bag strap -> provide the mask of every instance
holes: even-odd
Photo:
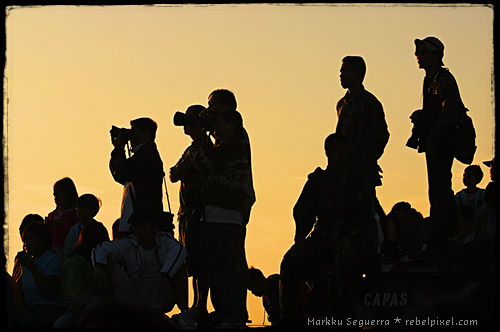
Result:
[[[168,190],[166,181],[165,176],[165,172],[163,176],[163,181],[165,188],[166,197],[168,206],[168,212],[171,213],[171,208],[170,203]]]

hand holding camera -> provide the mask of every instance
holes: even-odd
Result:
[[[176,112],[174,115],[173,122],[175,126],[198,126],[202,128],[207,132],[213,131],[214,124],[215,122],[215,118],[216,114],[212,111],[208,109],[204,109],[206,110],[201,111],[198,117],[185,114],[181,112]]]
[[[110,129],[111,141],[114,147],[119,148],[123,148],[131,138],[132,134],[131,129],[123,128],[119,128],[113,125],[111,131]]]
[[[15,259],[23,266],[31,270],[34,268],[36,268],[33,258],[30,254],[24,251],[19,251],[21,252],[18,252]]]

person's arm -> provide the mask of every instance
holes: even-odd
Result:
[[[365,123],[367,130],[365,138],[366,138],[364,145],[368,154],[369,154],[371,160],[377,160],[381,157],[388,142],[390,134],[388,130],[388,126],[386,122],[382,104],[377,99],[371,99],[366,103],[365,116]]]
[[[132,245],[128,238],[126,238],[116,241],[106,241],[101,243],[96,247],[92,250],[91,259],[92,264],[94,269],[94,276],[98,287],[104,287],[107,282],[107,267],[109,258],[111,258],[115,261],[121,261],[121,259],[125,259],[127,256],[127,247],[133,246]]]
[[[53,299],[56,297],[58,289],[60,285],[60,277],[57,275],[43,275],[35,264],[35,263],[31,256],[24,252],[22,252],[17,255],[17,258],[22,266],[30,270],[33,276],[35,283],[39,289],[42,295],[48,299]]]
[[[187,251],[183,245],[179,242],[173,238],[172,234],[168,233],[160,233],[160,241],[162,241],[162,250],[166,250],[166,255],[161,270],[161,274],[170,277],[168,278],[173,278],[177,272],[182,266],[187,255]]]
[[[300,245],[302,245],[305,238],[309,233],[312,229],[317,218],[316,214],[315,197],[314,199],[313,185],[310,178],[306,183],[293,209],[293,217],[295,222],[296,228],[294,239],[294,241]]]
[[[174,183],[180,181],[185,181],[189,178],[193,171],[194,167],[190,158],[188,157],[189,153],[195,149],[193,146],[189,146],[184,152],[182,156],[176,164],[176,165],[170,168],[170,172],[169,174],[171,183]]]

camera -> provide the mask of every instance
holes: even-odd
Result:
[[[212,111],[208,110],[203,110],[198,117],[185,114],[181,112],[175,112],[173,120],[175,126],[198,126],[202,128],[206,131],[212,131],[214,127],[215,119],[216,114]]]
[[[420,152],[421,152],[423,148],[420,144],[420,139],[424,133],[423,132],[423,114],[422,110],[416,110],[411,114],[410,118],[413,125],[411,137],[407,140],[406,146],[411,148],[416,149]]]
[[[111,137],[114,138],[122,137],[126,140],[129,141],[132,137],[132,133],[131,129],[123,128],[119,128],[113,125],[110,131]]]

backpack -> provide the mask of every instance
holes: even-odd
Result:
[[[472,163],[477,148],[476,143],[476,132],[471,118],[467,113],[469,110],[462,105],[463,110],[460,115],[457,124],[450,130],[449,142],[454,158],[464,164],[469,165]],[[436,89],[439,90],[439,83],[442,78],[443,71],[438,71],[433,84],[436,84]]]
[[[451,147],[454,157],[460,162],[469,166],[472,162],[477,148],[476,143],[476,134],[474,126],[471,118],[467,113],[469,110],[465,108],[456,125],[452,130],[450,142]]]

